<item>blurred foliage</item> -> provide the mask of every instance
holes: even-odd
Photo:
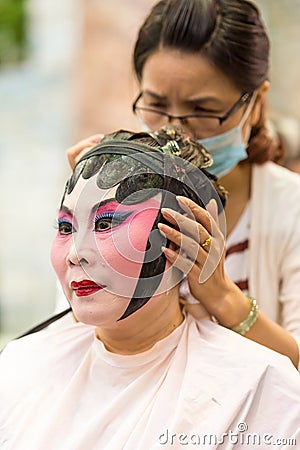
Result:
[[[26,41],[26,0],[0,0],[0,66],[17,63],[22,60],[25,55]]]

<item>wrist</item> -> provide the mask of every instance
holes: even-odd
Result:
[[[241,290],[234,284],[234,289],[230,289],[229,291],[222,296],[222,301],[219,301],[216,310],[213,314],[217,320],[219,324],[227,328],[232,328],[236,326],[242,322],[247,318],[251,311],[251,305],[247,296],[245,296]]]
[[[255,323],[257,319],[259,310],[258,311],[258,306],[256,301],[253,297],[249,296],[247,296],[251,307],[250,311],[247,317],[241,322],[237,325],[233,327],[231,327],[231,330],[236,332],[242,335],[245,335],[252,327]]]

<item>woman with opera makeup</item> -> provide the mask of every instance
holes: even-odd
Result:
[[[182,136],[177,130],[168,128],[151,133],[117,132],[107,136],[80,160],[66,186],[58,216],[58,231],[52,247],[51,260],[76,320],[68,325],[41,331],[9,343],[2,353],[0,361],[0,447],[4,450],[73,450],[182,448],[194,448],[195,444],[204,449],[242,449],[246,440],[259,439],[263,447],[265,435],[277,439],[299,440],[300,388],[299,374],[287,357],[242,337],[237,333],[202,315],[198,305],[186,305],[179,295],[179,283],[197,264],[202,280],[219,278],[224,263],[223,214],[224,194],[216,178],[206,171],[212,160],[200,144]],[[172,264],[167,256],[172,253],[178,255]]]

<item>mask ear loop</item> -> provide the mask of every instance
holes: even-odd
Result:
[[[256,100],[257,96],[257,91],[254,91],[251,97],[250,101],[242,118],[239,125],[240,129],[242,129],[244,125],[250,114]],[[248,132],[245,140],[245,144],[247,145],[250,137],[251,132],[251,128],[249,126],[249,132]]]
[[[257,91],[254,91],[251,97],[245,112],[240,122],[239,126],[242,127],[243,127],[245,123],[248,118],[256,100],[257,96]]]

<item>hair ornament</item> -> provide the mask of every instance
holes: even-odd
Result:
[[[167,144],[160,148],[164,154],[167,154],[173,156],[179,156],[181,155],[181,151],[179,146],[176,140],[172,140],[168,142],[167,143]]]

